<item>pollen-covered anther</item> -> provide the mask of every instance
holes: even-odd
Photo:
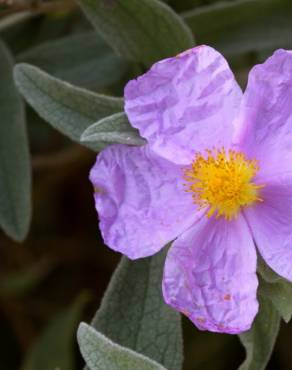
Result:
[[[225,147],[220,149],[206,150],[206,156],[199,153],[196,154],[195,158],[190,167],[184,169],[184,178],[186,181],[187,191],[191,191],[194,202],[201,209],[208,209],[207,215],[210,217],[215,213],[216,218],[221,217],[230,220],[236,217],[241,208],[262,200],[259,195],[260,189],[264,186],[256,184],[253,180],[259,169],[258,162],[254,160],[247,159],[243,153],[232,150],[225,150]]]

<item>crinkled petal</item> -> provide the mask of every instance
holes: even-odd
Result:
[[[256,273],[256,250],[248,227],[241,214],[236,220],[230,221],[204,217],[175,241],[168,254],[164,270],[163,291],[166,302],[189,317],[199,329],[233,334],[245,331],[249,329],[258,310],[258,303],[256,297],[256,292],[258,284]]]
[[[278,50],[263,64],[255,66],[249,74],[248,85],[243,97],[238,121],[236,125],[239,129],[235,136],[234,141],[247,153],[249,157],[258,159],[260,164],[260,171],[259,176],[269,176],[276,173],[282,173],[290,171],[292,160],[292,55],[292,51]]]
[[[247,207],[244,213],[252,231],[254,239],[261,255],[268,265],[276,272],[288,280],[292,281],[292,174],[277,176],[268,180],[261,192],[262,202],[256,204],[252,207]]]
[[[152,255],[188,228],[197,219],[197,212],[190,193],[187,193],[183,185],[184,181],[182,177],[183,172],[181,167],[155,155],[147,146],[137,148],[120,145],[112,145],[104,150],[98,155],[97,160],[90,173],[90,179],[95,189],[95,201],[100,221],[100,227],[104,241],[109,247],[122,253],[133,259]]]
[[[166,59],[154,64],[148,72],[134,80],[130,81],[125,88],[125,110],[132,125],[138,129],[143,137],[147,139],[152,149],[158,154],[176,163],[188,164],[192,161],[195,151],[202,151],[217,146],[229,146],[233,129],[232,122],[239,108],[242,93],[226,61],[221,54],[210,47],[200,46],[189,50],[175,57]]]

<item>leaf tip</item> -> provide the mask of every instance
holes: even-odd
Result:
[[[89,325],[84,322],[81,322],[79,325],[78,329],[77,330],[77,337],[79,344],[81,339],[83,337],[85,332],[88,330],[89,326]]]

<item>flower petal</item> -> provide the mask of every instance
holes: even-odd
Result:
[[[246,208],[244,213],[252,231],[254,239],[261,254],[268,265],[276,272],[288,280],[292,281],[292,174],[288,175],[283,175],[272,178],[267,182],[261,193],[262,202],[255,205],[256,206]]]
[[[166,160],[155,155],[147,146],[138,148],[121,145],[112,145],[104,150],[98,155],[97,160],[90,174],[90,179],[95,188],[95,201],[100,220],[100,227],[105,243],[113,249],[119,251],[133,259],[152,255],[184,231],[196,220],[197,214],[196,207],[193,203],[191,194],[186,192],[183,185],[182,168]]]
[[[229,145],[233,128],[232,122],[240,104],[242,93],[226,61],[221,54],[210,47],[200,46],[189,50],[175,57],[166,59],[154,64],[150,70],[136,80],[129,81],[125,89],[125,110],[132,125],[138,129],[141,135],[147,139],[152,149],[158,154],[176,163],[188,164],[192,161],[195,151],[201,151],[216,146]]]
[[[199,329],[235,334],[249,329],[258,310],[258,304],[256,298],[257,283],[256,270],[256,250],[248,227],[241,214],[236,220],[230,221],[212,218],[208,220],[205,216],[175,241],[168,254],[164,271],[163,290],[166,302],[189,317]]]
[[[263,176],[267,176],[277,173],[283,173],[291,169],[292,154],[292,51],[278,50],[263,64],[255,66],[249,74],[248,85],[243,97],[239,116],[237,126],[239,130],[235,136],[234,141],[243,148],[250,158],[255,158],[259,160],[261,172]]]

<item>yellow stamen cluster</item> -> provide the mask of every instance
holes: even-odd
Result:
[[[184,170],[184,178],[187,182],[187,191],[191,191],[194,202],[198,205],[200,209],[207,208],[208,210],[207,214],[210,218],[214,213],[217,218],[221,216],[228,220],[235,218],[242,207],[250,205],[257,201],[261,201],[258,190],[264,186],[253,183],[253,179],[259,169],[257,161],[247,159],[243,153],[232,150],[227,150],[223,149],[207,150],[205,157],[201,153],[197,153],[191,166]]]

